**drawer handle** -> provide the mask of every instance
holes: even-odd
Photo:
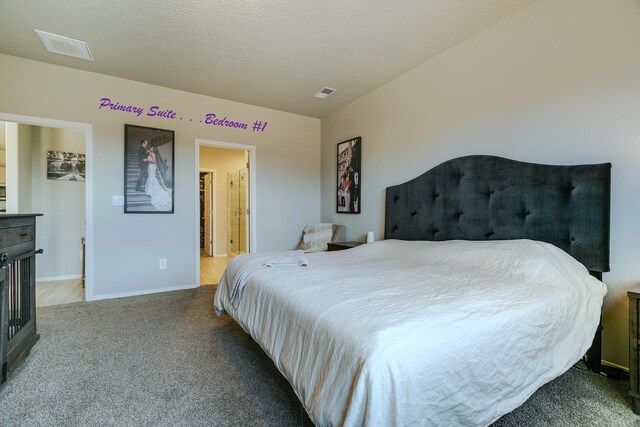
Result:
[[[19,235],[20,237],[24,237],[30,235],[27,233],[20,233]]]

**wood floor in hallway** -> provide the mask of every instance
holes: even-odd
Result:
[[[80,302],[85,300],[85,291],[82,285],[81,279],[71,279],[67,280],[40,282],[36,282],[36,307],[41,307],[53,305],[65,304],[75,302]]]
[[[231,257],[226,256],[222,257],[216,257],[202,256],[201,254],[200,261],[200,281],[201,285],[211,285],[218,284],[221,277]]]

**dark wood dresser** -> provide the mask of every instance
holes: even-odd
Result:
[[[27,355],[40,336],[36,332],[35,255],[43,250],[35,251],[36,225],[36,217],[43,214],[0,214],[0,355],[1,367],[0,382],[5,382],[7,374],[21,359]]]
[[[640,367],[639,352],[640,338],[639,334],[640,298],[640,287],[628,290],[629,306],[629,361],[630,389],[629,393],[631,397],[632,409],[635,414],[640,414]]]
[[[351,248],[356,247],[363,244],[362,242],[349,241],[347,242],[332,242],[328,243],[328,251],[336,251],[343,250]]]

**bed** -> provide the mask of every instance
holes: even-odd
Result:
[[[306,267],[258,269],[248,275],[240,301],[233,304],[225,276],[218,287],[214,303],[217,314],[227,313],[259,343],[290,383],[315,425],[488,425],[521,404],[538,388],[567,370],[588,351],[599,332],[600,309],[607,287],[594,277],[609,269],[609,219],[610,165],[551,166],[526,163],[490,156],[469,156],[451,160],[406,183],[386,188],[385,240],[344,251],[307,255]]]

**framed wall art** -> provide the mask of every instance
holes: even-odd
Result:
[[[85,181],[85,154],[56,151],[47,151],[47,180],[70,181]]]
[[[124,213],[165,213],[172,214],[174,210],[174,154],[175,148],[174,131],[126,124],[125,129],[124,172]]]
[[[352,213],[359,214],[361,211],[361,166],[360,158],[361,148],[361,137],[357,137],[337,144],[337,213]]]

